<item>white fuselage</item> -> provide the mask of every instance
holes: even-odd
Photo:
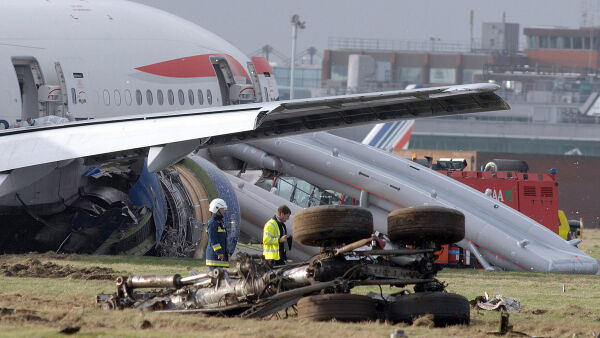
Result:
[[[264,58],[249,58],[229,43],[210,32],[192,23],[160,10],[124,0],[0,0],[0,121],[0,129],[43,124],[46,116],[79,120],[207,108],[239,103],[278,100],[278,92],[272,71]],[[51,213],[61,210],[78,195],[79,188],[87,183],[82,174],[89,168],[80,161],[70,163],[54,163],[15,176],[23,187],[10,194],[0,196],[0,214],[3,207],[19,207],[22,203],[16,197],[15,192],[28,205],[59,205],[40,212]],[[172,128],[165,133],[178,132]],[[15,149],[3,149],[4,153]]]
[[[84,119],[166,111],[172,111],[223,105],[223,87],[216,73],[217,62],[214,58],[226,59],[232,77],[224,80],[230,85],[253,86],[261,91],[260,100],[275,100],[278,96],[273,78],[264,76],[262,71],[254,79],[249,68],[250,59],[232,45],[201,27],[164,12],[131,2],[115,0],[96,1],[62,0],[1,0],[0,22],[0,101],[2,105],[0,112],[0,128],[17,125],[17,121],[49,115],[65,116],[68,111],[75,119]]]

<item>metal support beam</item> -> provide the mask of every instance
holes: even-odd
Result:
[[[469,242],[469,250],[474,254],[478,261],[484,268],[486,270],[496,270],[494,267],[489,264],[481,254],[474,244],[471,242]]]
[[[369,204],[368,203],[369,193],[365,190],[361,190],[360,195],[359,202],[359,206],[362,208],[368,208]]]
[[[167,167],[176,163],[196,149],[202,143],[197,139],[168,144],[165,146],[149,147],[148,158],[148,168],[149,172],[157,172]]]

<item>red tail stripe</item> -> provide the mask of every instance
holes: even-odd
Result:
[[[401,139],[395,146],[394,149],[396,150],[400,150],[404,149],[405,144],[406,144],[409,142],[412,130],[413,130],[413,126],[411,126]]]

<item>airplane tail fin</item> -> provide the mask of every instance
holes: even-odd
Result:
[[[362,143],[381,149],[388,151],[392,149],[407,149],[414,123],[414,120],[405,120],[403,121],[399,121],[384,123],[382,123],[375,125],[363,140]]]

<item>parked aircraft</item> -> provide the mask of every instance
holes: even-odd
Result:
[[[263,58],[248,58],[235,47],[201,27],[162,11],[132,2],[116,0],[24,0],[18,1],[0,0],[2,11],[0,15],[0,103],[0,187],[0,252],[22,252],[32,250],[50,250],[68,252],[144,254],[150,251],[168,255],[190,255],[203,237],[200,225],[209,218],[206,206],[210,198],[220,196],[230,201],[229,223],[240,224],[238,208],[228,182],[215,170],[202,166],[192,151],[213,146],[355,125],[454,114],[507,109],[507,104],[493,92],[498,87],[488,84],[440,87],[279,102],[277,89],[269,63]]]
[[[414,124],[414,120],[405,120],[401,121],[398,121],[376,124],[363,139],[361,143],[387,151],[395,150],[403,150],[408,148],[410,138]],[[423,85],[411,84],[404,88],[407,89],[414,89],[423,88]]]
[[[399,150],[408,148],[410,137],[414,124],[414,120],[405,120],[401,121],[398,121],[376,124],[369,132],[362,141],[362,143],[371,146],[388,151],[395,149]]]

